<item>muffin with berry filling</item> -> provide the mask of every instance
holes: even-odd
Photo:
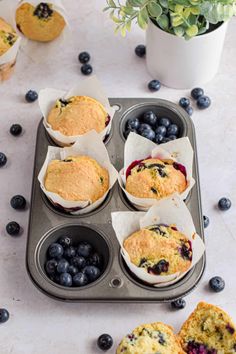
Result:
[[[184,192],[188,185],[186,178],[186,171],[185,167],[178,163],[170,159],[163,160],[156,158],[146,158],[148,159],[133,162],[126,170],[126,191],[132,195],[139,198],[148,198],[161,199],[169,196],[175,193],[180,193]]]
[[[53,130],[58,131],[62,134],[66,136],[73,136],[82,135],[92,130],[94,130],[98,133],[102,132],[105,128],[109,122],[109,118],[108,114],[102,104],[96,100],[90,97],[84,96],[74,96],[67,99],[58,99],[54,106],[48,114],[47,121]]]
[[[15,31],[11,26],[11,25],[6,22],[1,18],[0,19],[0,57],[8,51],[15,43],[18,37]],[[0,65],[0,80],[5,80],[9,78],[14,68],[15,64],[15,59],[10,62],[6,63]]]
[[[102,197],[107,191],[109,187],[109,176],[108,171],[104,168],[94,159],[88,156],[72,156],[62,160],[52,160],[48,165],[44,182],[46,190],[57,194],[64,199],[68,201],[90,201],[91,204]]]
[[[66,24],[64,19],[62,15],[58,12],[54,10],[52,4],[44,2],[40,2],[36,7],[29,3],[24,3],[17,8],[16,13],[16,21],[17,27],[21,33],[23,33],[25,37],[32,40],[42,42],[48,42],[53,40],[59,36],[63,30]]]
[[[179,336],[184,351],[188,354],[229,354],[236,353],[236,328],[228,314],[219,308],[213,305],[204,302],[200,302],[195,310],[183,325],[180,331]]]
[[[125,240],[123,245],[128,254],[132,263],[138,267],[143,268],[150,274],[157,275],[170,275],[179,272],[185,272],[190,268],[192,259],[192,248],[191,241],[182,233],[177,230],[175,226],[159,224],[160,225],[153,225],[142,229],[132,234]]]
[[[173,332],[173,328],[160,322],[142,325],[134,329],[132,333],[123,338],[117,349],[116,353],[119,354],[180,354],[184,353],[179,343],[178,339]]]

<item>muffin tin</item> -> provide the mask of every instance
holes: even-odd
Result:
[[[111,223],[111,212],[136,210],[128,201],[117,182],[102,205],[92,212],[79,216],[70,215],[54,207],[41,191],[37,177],[46,155],[48,146],[54,144],[46,132],[41,121],[38,128],[35,158],[30,217],[27,243],[26,262],[28,273],[34,284],[47,295],[60,300],[79,302],[142,302],[155,303],[172,301],[186,295],[195,288],[202,276],[205,266],[205,254],[200,260],[181,280],[174,284],[160,288],[156,288],[144,283],[135,277],[127,268],[120,254],[120,248]],[[113,121],[113,126],[109,136],[106,140],[106,145],[111,161],[118,171],[123,167],[123,155],[125,139],[123,133],[127,119],[141,115],[148,110],[153,110],[157,115],[167,117],[180,126],[181,136],[188,136],[193,147],[194,151],[193,178],[197,181],[185,201],[192,215],[197,233],[204,239],[197,157],[196,146],[196,141],[193,123],[186,112],[176,105],[166,100],[134,98],[113,98],[109,100],[111,105],[117,108]],[[44,269],[44,265],[46,258],[46,251],[49,245],[60,237],[68,233],[76,242],[87,240],[104,256],[104,266],[101,277],[93,283],[80,288],[67,288],[52,282],[47,276]]]

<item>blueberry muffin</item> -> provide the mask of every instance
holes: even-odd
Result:
[[[109,121],[109,116],[102,104],[96,100],[90,97],[84,96],[73,96],[66,100],[62,99],[57,100],[54,106],[49,113],[47,120],[53,130],[58,131],[66,136],[71,136],[82,135],[94,129],[98,133],[104,130],[107,125]]]
[[[178,354],[182,354],[184,353],[180,346],[177,336],[173,332],[172,327],[166,325],[160,322],[142,325],[134,329],[132,333],[123,338],[117,349],[116,354]]]
[[[18,37],[14,29],[6,22],[1,18],[0,19],[0,56],[4,54],[13,46],[16,41]],[[8,63],[1,64],[0,67],[0,80],[5,80],[9,78],[14,68],[15,64],[15,58],[14,60]]]
[[[109,187],[109,175],[107,170],[98,164],[98,162],[89,156],[75,156],[71,157],[68,157],[64,160],[52,160],[48,165],[45,177],[44,184],[47,191],[55,193],[62,197],[64,199],[70,201],[89,201],[93,203],[104,195],[107,191]]]
[[[16,13],[16,21],[17,27],[21,33],[23,33],[25,37],[32,40],[42,42],[48,42],[53,40],[59,36],[63,30],[66,24],[64,19],[62,15],[55,11],[50,3],[40,2],[36,7],[28,3],[24,3],[17,8]]]
[[[168,160],[162,160],[155,158],[148,158],[144,160],[136,161],[130,165],[126,172],[126,191],[132,195],[136,197],[143,198],[149,198],[160,199],[171,195],[175,193],[180,193],[184,192],[188,185],[186,179],[186,174],[185,167],[177,163],[170,159]]]
[[[195,310],[183,325],[180,331],[179,336],[182,346],[186,353],[191,354],[229,354],[236,353],[236,329],[230,317],[221,309],[215,306],[204,302],[200,302]]]
[[[124,242],[123,246],[129,255],[131,262],[138,267],[143,268],[150,274],[157,275],[170,275],[179,272],[184,272],[188,270],[191,265],[192,257],[192,250],[191,241],[182,233],[177,230],[175,226],[159,224],[160,225],[153,225],[142,229],[129,236]]]

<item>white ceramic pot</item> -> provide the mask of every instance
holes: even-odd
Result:
[[[214,77],[218,70],[226,32],[227,28],[227,23],[223,24],[213,31],[193,38],[189,40],[184,39],[168,33],[162,30],[151,21],[149,23],[146,34],[146,55],[147,67],[153,79],[158,79],[166,86],[179,89],[190,88],[203,84],[209,81]]]

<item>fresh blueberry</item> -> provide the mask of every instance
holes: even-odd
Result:
[[[71,287],[72,285],[72,276],[68,273],[64,273],[60,274],[60,283],[62,286]]]
[[[31,103],[37,100],[38,99],[38,95],[36,91],[30,90],[26,93],[25,97],[26,101],[30,103]]]
[[[71,237],[67,236],[61,236],[58,241],[58,242],[63,248],[68,247],[72,245],[72,241]]]
[[[92,245],[90,243],[86,242],[81,242],[78,246],[77,253],[78,255],[86,258],[90,256],[92,252]]]
[[[144,113],[143,118],[143,122],[151,126],[155,126],[157,122],[157,117],[154,112],[150,111],[148,111]]]
[[[101,272],[100,273],[100,269],[95,266],[91,265],[92,266],[88,265],[90,266],[85,266],[84,270],[83,268],[83,273],[85,273],[89,279],[90,281],[94,281],[99,277]]]
[[[145,129],[147,130],[142,130],[140,134],[142,136],[152,141],[155,139],[155,132],[151,129]]]
[[[97,344],[98,348],[102,350],[102,351],[106,351],[110,349],[113,345],[113,341],[112,337],[108,334],[103,334],[100,336],[99,337],[97,341]]]
[[[68,246],[70,247],[65,248],[64,252],[64,256],[67,258],[72,258],[76,256],[76,248],[72,246]]]
[[[218,203],[218,208],[223,211],[229,210],[231,207],[231,203],[230,199],[223,197],[225,198],[221,198]]]
[[[185,308],[186,304],[186,301],[183,299],[181,298],[175,301],[171,302],[171,307],[175,309],[181,309]]]
[[[167,132],[167,136],[169,137],[171,135],[176,135],[176,137],[179,131],[179,129],[177,125],[176,124],[172,124],[168,127]]]
[[[12,207],[13,208],[17,210],[21,210],[25,209],[26,205],[26,201],[24,197],[20,195],[16,195],[11,198],[10,203]]]
[[[157,127],[155,131],[156,134],[159,134],[163,136],[163,138],[166,134],[167,130],[165,126],[161,125]]]
[[[20,226],[17,222],[13,221],[9,222],[6,226],[6,230],[8,234],[12,236],[16,236],[19,235],[20,231]]]
[[[193,112],[193,108],[190,106],[189,106],[185,108],[185,111],[189,114],[187,115],[192,116]]]
[[[159,122],[160,127],[161,126],[165,126],[167,129],[171,123],[171,121],[167,118],[161,118]]]
[[[76,256],[72,258],[70,262],[72,263],[70,264],[76,267],[79,269],[81,269],[85,267],[86,263],[86,261],[84,257],[80,256]]]
[[[52,274],[49,275],[51,276],[49,276],[52,281],[58,284],[60,284],[60,274],[56,273]]]
[[[0,322],[1,324],[7,322],[10,316],[8,311],[5,309],[1,308],[0,311]]]
[[[138,129],[140,125],[139,119],[137,118],[131,118],[127,121],[126,128],[127,130]]]
[[[203,220],[204,228],[207,228],[209,225],[210,221],[208,217],[204,215],[203,216]]]
[[[197,105],[199,109],[204,109],[208,108],[211,104],[211,101],[209,97],[207,96],[200,96],[197,100]]]
[[[10,128],[10,133],[14,136],[19,136],[22,132],[22,128],[20,124],[13,124]]]
[[[142,132],[142,131],[147,130],[151,130],[152,129],[150,125],[145,123],[141,123],[139,128],[138,131],[140,135]]]
[[[153,80],[148,83],[148,87],[150,91],[159,91],[160,87],[161,89],[161,84],[159,80]]]
[[[90,256],[86,264],[88,265],[92,265],[98,267],[99,269],[102,265],[102,256],[95,252],[96,253],[93,253],[91,257]]]
[[[225,282],[221,277],[217,276],[216,276],[212,278],[211,278],[209,282],[209,285],[212,291],[213,290],[215,292],[221,292],[225,287]]]
[[[5,154],[1,152],[0,153],[0,167],[4,167],[2,166],[6,165],[7,161],[7,158]]]
[[[81,68],[81,72],[82,74],[88,76],[86,75],[90,75],[93,71],[93,69],[91,65],[89,64],[83,64]]]
[[[183,97],[179,100],[179,104],[182,108],[186,108],[189,107],[190,103],[190,100],[188,98],[184,97]]]
[[[90,58],[90,54],[88,52],[84,51],[85,52],[81,52],[78,57],[79,60],[81,64],[85,64],[89,62]]]
[[[58,262],[57,268],[57,272],[60,273],[66,273],[68,270],[69,266],[69,262],[65,259],[60,259]]]
[[[57,268],[58,263],[56,259],[52,259],[48,261],[47,262],[45,268],[48,275],[51,275],[55,273]]]
[[[58,243],[52,243],[49,247],[48,249],[48,253],[50,258],[58,258],[62,257],[62,256],[64,252],[63,247]]]
[[[204,90],[201,88],[194,88],[191,92],[192,99],[193,98],[196,100],[200,97],[204,95]]]
[[[135,49],[135,53],[137,56],[142,58],[143,57],[146,55],[146,49],[145,45],[138,45]]]
[[[67,272],[73,276],[77,274],[79,272],[78,268],[72,265],[69,265]]]
[[[156,134],[154,141],[158,144],[162,143],[163,139],[164,139],[163,135],[159,134]]]
[[[87,285],[89,282],[87,275],[81,272],[77,273],[77,274],[73,276],[73,284],[78,287]]]
[[[177,139],[176,135],[169,135],[168,138],[169,140],[173,140]]]

